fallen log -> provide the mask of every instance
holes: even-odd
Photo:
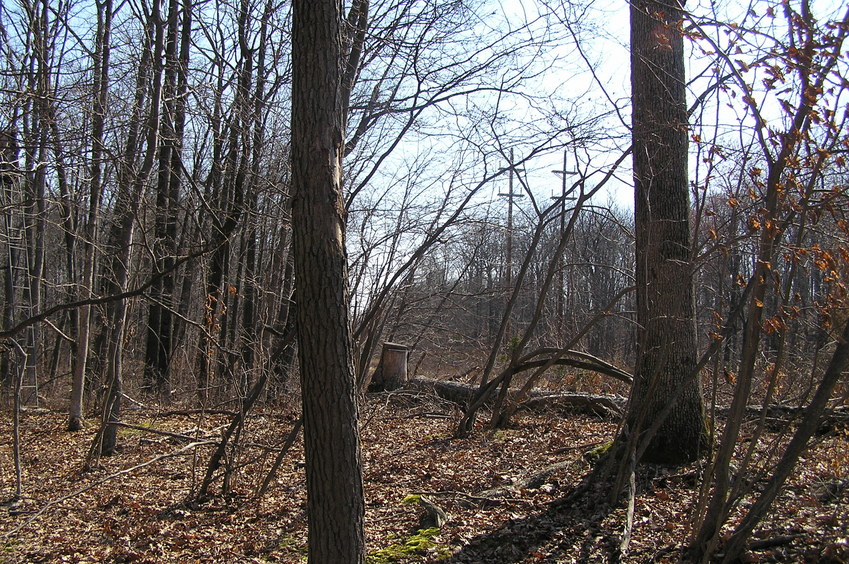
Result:
[[[621,417],[623,413],[626,399],[618,396],[594,394],[556,393],[532,392],[530,397],[520,405],[518,409],[528,409],[532,410],[543,409],[559,409],[571,412],[576,412],[605,417]]]
[[[754,404],[751,404],[746,407],[746,414],[750,417],[761,417],[761,416],[783,422],[789,421],[804,414],[808,407],[807,405],[799,406],[780,404],[770,404],[766,406]],[[849,423],[849,410],[845,407],[841,406],[836,408],[826,409],[821,417],[823,423]],[[730,410],[730,406],[724,405],[718,405],[715,410],[719,415],[726,416]]]
[[[597,415],[608,417],[620,417],[623,411],[625,399],[617,396],[590,394],[562,393],[539,391],[534,391],[526,401],[521,404],[520,408],[530,410],[553,409]],[[464,408],[475,398],[479,390],[479,386],[465,383],[446,381],[428,378],[413,378],[406,383],[405,388],[433,393],[442,398],[458,404]]]
[[[575,413],[575,412],[616,418],[622,416],[626,399],[616,395],[564,393],[537,390],[531,392],[528,399],[520,404],[520,409],[537,410],[547,409]],[[459,382],[420,377],[409,380],[405,385],[404,389],[426,392],[457,404],[465,410],[478,394],[480,387],[476,385]],[[786,421],[804,412],[805,406],[790,406],[778,404],[772,404],[766,407],[767,416],[782,421]],[[849,423],[849,411],[845,408],[830,409],[824,416],[823,423]],[[751,405],[747,407],[747,414],[752,417],[760,416],[764,410],[763,406]],[[721,405],[716,407],[716,413],[724,417],[729,410],[728,406]],[[491,405],[494,400],[493,394],[486,403]]]

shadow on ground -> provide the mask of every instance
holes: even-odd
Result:
[[[613,508],[609,504],[609,486],[592,484],[586,480],[559,500],[551,503],[545,511],[519,519],[512,519],[496,530],[477,536],[445,562],[474,564],[481,563],[495,563],[506,564],[530,561],[551,563],[574,562],[619,562],[619,535],[604,529],[602,524]]]

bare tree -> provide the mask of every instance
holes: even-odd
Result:
[[[103,187],[103,167],[105,114],[108,101],[109,83],[109,61],[111,45],[112,4],[110,0],[97,3],[98,29],[93,57],[94,81],[91,140],[91,165],[89,193],[89,207],[82,239],[84,256],[82,265],[81,284],[82,298],[92,297],[94,284],[96,240]],[[89,351],[89,335],[91,324],[91,306],[86,305],[81,308],[78,318],[76,357],[74,368],[68,426],[68,431],[76,431],[81,429],[86,370]]]
[[[156,211],[154,233],[154,247],[157,263],[155,269],[161,274],[151,291],[146,344],[145,386],[166,400],[170,394],[169,369],[173,353],[175,325],[174,315],[175,269],[174,262],[177,252],[178,209],[182,174],[181,157],[186,116],[187,79],[191,30],[191,8],[189,4],[171,0],[168,7],[163,94],[165,107],[161,113],[160,138],[156,198]]]
[[[160,111],[163,67],[159,61],[164,48],[165,39],[164,28],[154,8],[148,19],[139,59],[130,119],[127,125],[127,136],[118,172],[115,211],[106,248],[108,252],[104,274],[104,288],[106,295],[120,296],[128,291],[131,268],[133,243],[138,217],[138,210],[154,165],[160,121]],[[103,399],[100,426],[92,442],[87,462],[90,466],[96,464],[99,456],[115,454],[117,445],[117,423],[120,419],[122,397],[124,393],[124,348],[128,309],[128,300],[122,296],[106,303],[106,351],[104,380],[108,390]],[[145,119],[146,104],[148,112]]]

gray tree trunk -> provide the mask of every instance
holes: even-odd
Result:
[[[93,297],[97,227],[103,186],[101,159],[105,150],[104,141],[105,114],[108,95],[109,62],[112,13],[112,2],[98,3],[98,24],[96,44],[93,57],[94,69],[94,97],[93,101],[91,178],[89,192],[89,208],[83,239],[84,256],[80,280],[82,297]],[[68,431],[78,431],[81,427],[85,378],[89,348],[89,336],[91,324],[91,305],[84,305],[80,310],[78,317],[76,357],[74,365],[68,424]]]

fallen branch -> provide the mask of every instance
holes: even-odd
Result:
[[[458,502],[461,506],[470,507],[472,503],[485,506],[490,505],[497,505],[503,503],[532,504],[529,500],[514,498],[498,498],[486,497],[480,494],[475,495],[459,491],[432,491],[430,492],[413,492],[417,495],[428,495],[432,497],[443,496],[459,497],[464,498],[465,502]]]
[[[745,411],[746,416],[757,418],[764,416],[772,423],[780,422],[785,423],[790,421],[794,418],[800,417],[804,415],[808,409],[808,405],[794,406],[782,404],[773,404],[763,405],[753,404],[746,406]],[[821,424],[834,423],[849,423],[849,413],[842,406],[841,408],[825,409],[822,415]],[[727,416],[730,410],[730,406],[726,405],[718,405],[715,410],[718,415]]]
[[[189,416],[201,414],[204,415],[225,415],[231,417],[238,415],[238,411],[218,409],[207,409],[199,408],[197,409],[189,409],[173,410],[157,413],[157,417],[184,416]]]
[[[541,409],[561,406],[569,410],[595,415],[611,417],[621,417],[624,404],[624,400],[615,396],[592,394],[552,393],[534,392],[531,397],[520,405],[519,409]]]
[[[482,491],[477,494],[481,499],[492,501],[496,500],[501,501],[505,501],[504,495],[508,494],[515,495],[521,490],[526,489],[538,489],[546,483],[552,474],[561,470],[566,469],[574,465],[576,461],[565,461],[546,466],[541,470],[513,483],[495,487]]]
[[[632,534],[634,517],[636,489],[636,463],[635,454],[633,451],[629,458],[627,497],[626,520],[623,529],[623,534],[618,549],[617,560],[621,560],[627,554]]]
[[[129,401],[133,404],[137,406],[137,409],[150,409],[146,405],[137,400],[122,392],[120,395],[125,399]]]
[[[121,422],[112,422],[111,424],[120,427],[132,429],[173,438],[186,442],[191,442],[197,440],[197,437],[195,437],[179,433],[160,430],[154,428],[137,425]],[[216,440],[211,442],[217,442]]]
[[[804,537],[804,534],[795,534],[791,535],[784,535],[763,539],[759,539],[751,541],[748,546],[748,550],[755,551],[763,550],[792,543],[793,541]]]

